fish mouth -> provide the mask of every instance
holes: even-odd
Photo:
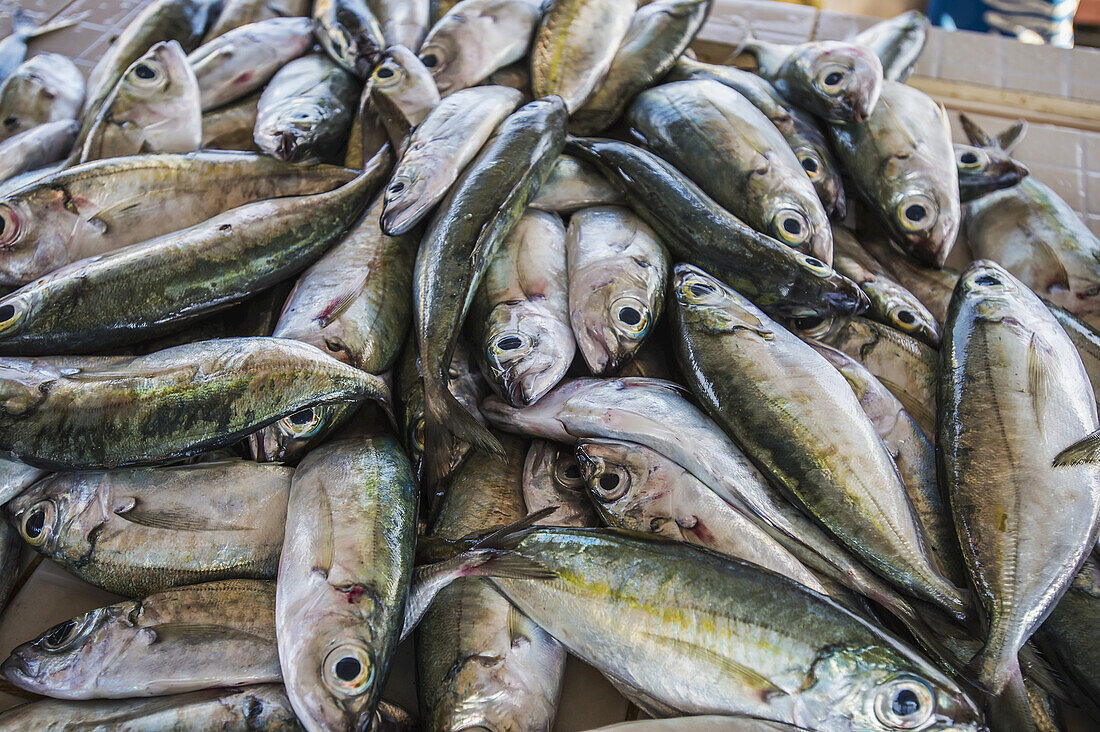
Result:
[[[33,691],[37,687],[33,684],[34,676],[29,661],[21,651],[15,650],[0,666],[0,675],[14,685],[18,687]]]

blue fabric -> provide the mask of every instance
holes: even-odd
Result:
[[[1033,41],[1036,35],[1045,42],[1061,46],[1073,46],[1072,20],[1080,0],[931,0],[927,13],[934,24],[947,28],[980,32],[997,32],[1012,36],[1021,36]]]

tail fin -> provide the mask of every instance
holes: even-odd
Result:
[[[1014,650],[1009,655],[1006,650],[1000,647],[1004,643],[995,643],[997,636],[994,632],[991,638],[967,666],[966,671],[980,682],[983,687],[991,694],[1000,695],[1014,679],[1022,674],[1018,657]]]
[[[988,717],[992,727],[1000,732],[1035,732],[1042,730],[1061,728],[1054,718],[1054,711],[1049,702],[1049,698],[1043,698],[1042,693],[1035,690],[1029,690],[1018,667],[1017,673],[1009,679],[1005,689],[988,703]]]
[[[33,21],[28,18],[22,9],[16,8],[13,12],[13,33],[22,35],[24,39],[35,38],[70,27],[81,21],[89,14],[87,11],[40,26],[36,26]]]
[[[503,459],[506,453],[498,439],[459,402],[444,384],[433,385],[425,378],[424,388],[426,420],[424,457],[428,485],[435,485],[441,480],[450,463],[451,439],[456,438]]]

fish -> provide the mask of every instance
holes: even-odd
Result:
[[[806,316],[816,313],[863,311],[868,305],[866,297],[854,283],[839,275],[825,262],[797,251],[775,239],[750,227],[724,209],[675,168],[655,155],[628,143],[575,137],[567,143],[567,153],[595,166],[622,192],[635,212],[655,230],[673,258],[694,264],[714,274],[768,311]]]
[[[47,474],[47,471],[21,462],[0,457],[0,506],[6,504],[19,495],[31,485]]]
[[[301,17],[310,15],[310,0],[223,0],[218,16],[211,24],[202,41],[203,45],[241,26],[276,18]]]
[[[958,173],[961,203],[965,204],[993,192],[1013,187],[1031,173],[1025,165],[1005,154],[992,149],[985,149],[972,145],[954,143],[954,148]]]
[[[301,276],[285,305],[272,333],[274,337],[289,338],[313,345],[345,363],[369,373],[382,374],[395,364],[411,322],[412,273],[417,243],[415,236],[387,237],[379,228],[380,195],[339,242]],[[299,458],[354,412],[354,405],[314,407],[291,415],[248,437],[253,458],[260,461],[293,461]]]
[[[741,94],[768,118],[784,138],[813,184],[822,204],[829,216],[836,220],[843,220],[846,213],[846,199],[838,164],[817,121],[810,115],[782,98],[768,82],[755,74],[735,67],[704,63],[682,55],[666,78],[667,82],[695,79],[710,79],[728,86]]]
[[[194,50],[187,58],[197,80],[201,96],[201,106],[204,113],[239,100],[264,87],[283,66],[306,53],[314,44],[313,25],[311,19],[300,17],[277,17],[240,26],[216,37]]]
[[[1041,297],[1067,310],[1094,327],[1100,324],[1100,242],[1070,205],[1049,187],[1031,176],[1015,186],[989,194],[967,204],[963,218],[963,228],[974,259],[987,259],[997,262]],[[1026,133],[1026,123],[1017,123],[995,137],[987,133],[964,115],[963,127],[972,143],[980,147],[1009,154]]]
[[[824,525],[842,543],[895,585],[960,617],[966,616],[969,601],[964,592],[942,576],[929,552],[902,479],[885,445],[842,375],[808,345],[752,305],[747,299],[695,267],[681,263],[675,269],[671,287],[677,306],[672,312],[676,353],[690,388],[711,415],[737,442],[769,478]],[[839,419],[845,429],[835,429]]]
[[[570,115],[581,109],[594,94],[607,75],[628,31],[637,6],[636,0],[548,0],[534,37],[530,55],[533,94],[537,97],[556,95],[562,98]]]
[[[1066,592],[1056,604],[1038,631],[1036,638],[1081,689],[1085,699],[1091,700],[1093,705],[1100,696],[1100,677],[1098,673],[1100,657],[1093,632],[1100,609],[1100,569],[1093,555],[1085,559]],[[1083,700],[1074,697],[1075,702]]]
[[[931,24],[927,16],[918,10],[911,10],[876,23],[855,35],[850,39],[852,43],[866,48],[874,52],[879,58],[883,68],[884,78],[899,82],[905,82],[911,74],[925,46],[929,29]]]
[[[523,104],[534,99],[531,89],[531,75],[528,66],[520,61],[504,67],[495,71],[485,78],[484,83],[491,85],[499,85],[511,87],[523,93]]]
[[[20,64],[0,85],[0,141],[45,123],[75,119],[79,116],[84,97],[85,84],[83,75],[69,58],[60,54],[42,53]]]
[[[78,162],[146,153],[184,153],[198,150],[202,141],[202,117],[199,101],[199,85],[178,41],[159,42],[129,67],[98,112],[98,118],[88,133]]]
[[[1100,333],[1086,323],[1077,318],[1067,311],[1049,302],[1043,301],[1048,309],[1061,326],[1076,348],[1094,390],[1100,401],[1100,343]]]
[[[473,342],[482,373],[495,392],[515,405],[522,406],[538,400],[564,377],[574,358],[576,345],[570,325],[569,295],[566,264],[566,229],[557,214],[528,209],[502,243],[489,265],[470,306]]]
[[[834,267],[841,274],[855,282],[864,291],[871,303],[867,315],[883,324],[917,338],[934,348],[938,348],[940,340],[939,322],[915,295],[909,292],[889,274],[883,266],[864,249],[852,231],[839,224],[833,224]]]
[[[913,417],[927,436],[934,436],[936,427],[936,394],[939,370],[939,355],[937,351],[916,338],[867,318],[851,317],[795,319],[791,324],[792,331],[802,336],[813,338],[841,351],[855,359],[869,371],[901,402],[907,413]]]
[[[560,155],[548,177],[530,202],[529,207],[561,214],[567,214],[582,208],[606,205],[624,205],[625,200],[620,192],[613,187],[601,173],[574,157],[567,155]]]
[[[781,134],[759,110],[733,89],[710,79],[671,82],[642,92],[632,103],[627,117],[632,131],[651,149],[694,181],[721,206],[753,228],[828,265],[832,263],[832,238],[826,213],[807,174]]]
[[[383,53],[381,62],[372,75],[369,82],[369,103],[388,133],[390,141],[399,155],[404,152],[408,138],[440,101],[440,95],[430,72],[413,52],[404,46],[391,46]]]
[[[656,328],[662,314],[669,269],[668,255],[657,233],[627,207],[594,207],[579,210],[572,215],[565,241],[568,265],[569,313],[577,345],[590,371],[597,375],[618,369],[624,362],[629,361]]]
[[[292,166],[263,155],[243,153],[203,152],[183,155],[160,154],[94,161],[47,175],[22,187],[0,193],[0,285],[24,285],[71,262],[102,254],[195,225],[233,208],[264,199],[326,192],[352,180],[356,172],[334,166]]]
[[[401,46],[413,50],[419,49],[428,31],[430,8],[430,0],[368,0],[368,6],[379,23],[386,47]]]
[[[976,731],[985,727],[978,707],[959,686],[899,640],[830,599],[768,570],[681,542],[619,530],[537,526],[496,539],[499,550],[476,549],[433,574],[440,585],[455,574],[486,577],[521,612],[557,639],[567,651],[600,670],[640,708],[659,717],[711,713],[744,714],[818,730],[851,728],[881,730],[914,728]]]
[[[59,120],[52,122],[47,122],[5,139],[0,145],[0,181],[5,181],[25,172],[38,169],[63,158],[67,155],[76,137],[80,125],[74,120]]]
[[[645,446],[623,441],[585,438],[577,442],[576,453],[582,476],[581,482],[606,525],[616,528],[655,534],[707,548],[728,556],[771,570],[822,594],[829,594],[818,578],[779,543],[676,462]]]
[[[892,273],[899,283],[916,296],[941,325],[945,322],[949,302],[960,272],[952,267],[933,268],[922,264],[910,256],[899,250],[883,237],[867,236],[860,241],[861,245]]]
[[[439,730],[490,729],[535,732],[551,729],[561,690],[566,653],[552,637],[520,613],[485,580],[472,577],[455,581],[439,593],[416,630],[416,662],[420,681],[422,717],[426,728]],[[510,435],[497,434],[507,455],[503,461],[483,453],[474,453],[452,477],[430,536],[446,540],[458,540],[472,532],[513,523],[530,511],[521,488],[526,443]]]
[[[387,131],[372,99],[373,84],[369,79],[362,90],[348,136],[344,160],[345,165],[351,168],[362,168],[381,148],[387,141]],[[395,148],[395,154],[401,151]]]
[[[123,345],[166,332],[197,317],[239,301],[296,274],[321,256],[356,220],[386,174],[392,159],[387,147],[359,177],[336,190],[309,196],[280,198],[248,204],[181,231],[70,264],[0,298],[0,353],[24,355],[36,353],[77,353]]]
[[[16,6],[11,9],[12,33],[0,41],[0,82],[8,79],[23,62],[28,49],[27,44],[29,40],[73,26],[85,16],[83,13],[41,25],[35,25],[23,9]]]
[[[494,396],[481,402],[480,412],[494,428],[569,444],[588,438],[619,440],[643,445],[676,462],[775,539],[819,576],[834,580],[878,602],[916,633],[928,633],[912,604],[835,542],[820,526],[797,509],[770,484],[750,460],[712,419],[684,398],[682,386],[651,378],[626,377],[611,379],[578,378],[564,382],[535,404],[518,410]]]
[[[177,40],[185,53],[189,53],[199,46],[213,5],[209,0],[154,0],[135,15],[99,60],[88,81],[83,111],[82,126],[74,149],[80,151],[98,116],[99,111],[126,71],[157,42]]]
[[[554,511],[539,521],[539,525],[556,526],[592,527],[602,525],[596,510],[585,491],[585,479],[573,447],[545,440],[531,440],[523,466],[523,498],[529,514],[552,507]]]
[[[455,4],[432,25],[419,51],[419,58],[432,73],[440,94],[444,97],[476,84],[494,72],[525,57],[542,14],[541,0],[464,0]]]
[[[560,97],[548,97],[525,105],[503,121],[475,159],[468,165],[441,204],[421,242],[414,272],[414,320],[420,354],[426,423],[424,455],[428,485],[436,483],[448,464],[450,438],[457,438],[494,453],[500,452],[494,438],[450,393],[448,371],[458,335],[487,267],[504,239],[519,220],[529,200],[545,178],[564,147],[566,108]]]
[[[1100,506],[1100,475],[1086,462],[1092,435],[1100,425],[1089,379],[1073,344],[1039,298],[1001,266],[985,259],[972,263],[959,279],[948,315],[942,354],[937,442],[940,467],[967,568],[986,613],[985,644],[971,664],[980,681],[993,693],[1001,692],[1020,673],[1017,653],[1069,586],[1077,570],[1096,542],[1095,526]]]
[[[872,50],[852,43],[828,40],[811,41],[795,45],[769,43],[750,37],[744,42],[742,51],[754,58],[757,64],[756,72],[772,84],[776,91],[790,102],[831,123],[859,124],[867,121],[876,109],[885,86],[882,63]]]
[[[136,357],[0,358],[0,450],[24,462],[44,468],[79,470],[161,464],[229,445],[252,432],[309,406],[375,400],[388,402],[389,390],[380,378],[352,368],[306,344],[285,339],[246,337],[192,343]]]
[[[370,729],[391,665],[403,623],[405,599],[411,582],[416,521],[417,487],[408,459],[394,436],[384,435],[332,441],[310,453],[295,470],[287,510],[286,529],[275,592],[275,625],[281,669],[290,702],[303,725],[311,730]]]
[[[632,98],[661,78],[670,70],[697,34],[710,10],[712,0],[656,0],[638,9],[633,15],[626,34],[610,65],[607,74],[591,97],[573,115],[570,122],[570,131],[580,135],[594,135],[608,128],[622,116]]]
[[[604,731],[617,730],[623,732],[797,732],[805,728],[741,715],[733,716],[699,715],[688,717],[679,717],[664,719],[642,719],[604,726],[596,729]]]
[[[201,122],[202,133],[201,146],[203,150],[211,149],[249,151],[258,151],[253,135],[260,93],[256,92],[238,101],[203,114]]]
[[[275,582],[253,580],[227,580],[171,589],[136,600],[128,600],[90,611],[46,630],[33,640],[16,647],[0,667],[0,674],[18,688],[60,699],[123,699],[189,692],[216,686],[234,686],[276,682],[280,680],[279,661],[274,636]]]
[[[382,220],[383,231],[393,236],[405,233],[422,221],[447,194],[465,168],[484,147],[494,132],[519,104],[521,96],[516,90],[498,86],[483,86],[461,91],[446,98],[433,108],[411,136],[386,189]]]
[[[301,729],[281,684],[258,684],[235,688],[214,688],[163,697],[89,701],[73,701],[46,699],[26,703],[0,713],[0,731],[9,732],[30,729],[53,732],[82,727],[123,729],[146,732],[161,729],[193,730],[254,728],[276,732],[290,732]]]
[[[32,485],[5,506],[10,524],[32,549],[64,566],[72,573],[105,590],[128,597],[142,597],[174,587],[224,579],[275,579],[285,522],[286,505],[293,468],[231,459],[165,467],[126,468],[104,471],[52,473]]]
[[[365,0],[314,0],[312,14],[317,39],[329,57],[347,71],[362,79],[367,79],[387,44],[383,36],[382,28]]]
[[[906,411],[899,400],[868,370],[852,356],[807,337],[806,342],[840,372],[852,389],[861,406],[888,450],[897,467],[916,518],[923,531],[923,538],[944,575],[957,586],[966,586],[967,581],[950,511],[939,487],[934,446],[930,438]]]
[[[309,55],[297,59],[281,67],[265,88],[258,103],[254,141],[259,148],[275,158],[289,162],[332,158],[343,148],[361,89],[353,76],[322,55]]]
[[[892,240],[926,266],[939,267],[946,261],[960,228],[961,208],[957,168],[946,111],[923,92],[898,82],[886,81],[874,113],[862,124],[831,124],[826,127],[836,155],[875,217],[885,226]]]

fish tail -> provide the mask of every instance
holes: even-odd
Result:
[[[998,634],[993,633],[987,643],[969,663],[966,670],[989,694],[1000,695],[1011,682],[1022,673],[1016,651],[1012,646],[998,641]]]
[[[988,703],[988,717],[992,728],[1004,732],[1033,732],[1039,729],[1046,729],[1035,718],[1037,712],[1028,693],[1020,667],[1016,666],[1016,674],[1010,677],[1004,690]]]
[[[20,34],[26,39],[35,38],[70,27],[81,21],[89,14],[87,11],[40,26],[34,24],[19,7],[13,11],[13,32]]]
[[[454,396],[446,386],[445,379],[433,386],[425,379],[425,409],[427,413],[424,458],[429,485],[436,485],[449,467],[452,439],[458,439],[496,456],[503,458],[505,454],[503,447],[497,438],[468,411]]]

